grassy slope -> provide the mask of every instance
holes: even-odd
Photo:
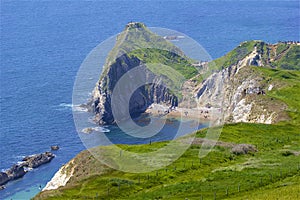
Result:
[[[191,65],[191,60],[185,56],[181,56],[171,51],[169,51],[162,49],[138,49],[129,53],[130,57],[136,57],[143,61],[145,63],[150,64],[148,63],[157,64],[157,63],[162,64],[168,66],[172,68],[177,72],[181,74],[184,78],[189,79],[197,75],[198,71],[195,67]],[[151,71],[156,74],[160,72],[159,70],[155,69],[154,71],[150,68]],[[176,79],[177,78],[173,76],[169,77],[172,79],[172,78]],[[163,69],[163,66],[159,67]],[[160,75],[165,75],[163,74],[157,74]]]
[[[246,192],[239,195],[227,199],[233,199],[237,200],[239,199],[243,199],[262,200],[260,199],[267,200],[273,200],[278,199],[291,200],[300,199],[300,190],[299,186],[300,178],[299,174],[281,180],[267,186],[259,188],[257,191],[253,192]]]
[[[282,52],[285,50],[285,48],[281,46],[289,46],[287,47],[286,48],[288,50],[286,54],[284,54],[280,60],[275,62],[274,65],[283,69],[298,70],[300,70],[300,46],[298,45],[292,45],[290,46],[282,44],[279,47],[278,45],[277,51]]]
[[[221,57],[216,59],[208,64],[208,69],[202,76],[202,78],[206,78],[214,72],[218,71],[225,68],[229,67],[229,66],[237,64],[237,62],[245,57],[253,51],[254,47],[261,43],[260,41],[249,41],[241,43],[238,47],[237,47],[225,55]]]
[[[285,71],[260,68],[255,68],[266,77],[266,81],[282,83],[266,94],[267,95],[285,102],[289,107],[289,114],[292,120],[274,125],[240,123],[225,125],[220,138],[221,141],[239,143],[246,143],[256,145],[259,151],[253,154],[239,156],[232,154],[228,148],[220,147],[215,147],[213,151],[200,161],[198,157],[200,145],[192,145],[181,158],[165,169],[144,174],[133,174],[112,170],[102,175],[95,173],[90,173],[89,166],[82,163],[78,163],[80,169],[86,173],[86,179],[81,179],[63,188],[53,191],[41,193],[36,199],[43,197],[43,199],[92,199],[96,197],[100,199],[180,199],[186,198],[191,199],[213,199],[215,194],[217,199],[297,199],[299,192],[299,181],[300,169],[299,156],[293,155],[293,152],[300,152],[299,132],[300,128],[300,92],[300,73],[296,71]],[[122,148],[133,151],[153,151],[165,143],[161,142],[150,145],[121,145]],[[201,130],[195,136],[203,138],[207,131]],[[88,158],[88,151],[83,152]]]
[[[279,43],[275,45],[270,45],[262,41],[247,41],[242,43],[237,47],[223,56],[209,63],[208,69],[202,76],[204,79],[214,72],[221,70],[222,68],[226,68],[230,66],[238,63],[238,61],[245,57],[253,51],[255,46],[262,56],[261,59],[264,66],[269,67],[280,69],[293,70],[300,70],[300,46],[295,44],[289,44]]]
[[[140,28],[126,28],[123,32],[118,35],[116,43],[114,47],[109,54],[106,60],[104,67],[104,71],[101,76],[100,79],[107,74],[110,65],[116,62],[116,58],[124,54],[126,54],[131,58],[135,57],[145,63],[160,63],[171,67],[180,73],[186,78],[188,79],[198,74],[197,69],[193,66],[191,64],[193,61],[185,55],[180,49],[170,42],[166,40],[162,37],[152,32],[143,24],[139,22]]]
[[[215,191],[218,198],[227,198],[226,189],[228,189],[228,198],[242,196],[246,196],[258,190],[262,186],[268,190],[272,190],[271,185],[281,183],[281,185],[294,185],[300,181],[296,179],[291,180],[287,177],[300,176],[298,166],[299,162],[294,155],[286,156],[285,152],[294,150],[299,151],[299,135],[295,126],[287,127],[283,125],[279,126],[269,125],[237,124],[225,126],[220,140],[256,144],[260,152],[250,155],[236,156],[230,153],[229,149],[218,147],[206,157],[199,161],[198,154],[199,146],[194,145],[177,161],[165,169],[158,171],[158,176],[155,172],[137,175],[115,171],[102,175],[94,175],[85,180],[82,180],[77,184],[55,191],[48,193],[44,193],[44,195],[55,195],[51,198],[44,199],[79,199],[84,197],[91,198],[98,196],[101,200],[109,197],[113,199],[182,199],[186,198],[193,199],[198,199],[202,195],[204,199],[212,199]],[[161,142],[156,144],[135,146],[123,146],[124,149],[145,150],[149,147],[153,150],[161,145]],[[200,137],[206,132],[201,131],[196,135]],[[238,191],[238,186],[240,186],[240,194]],[[290,189],[295,190],[292,186]],[[108,187],[110,191],[108,195]]]

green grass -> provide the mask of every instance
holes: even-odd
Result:
[[[209,63],[208,70],[204,73],[202,77],[205,79],[206,78],[211,74],[214,72],[220,71],[220,70],[236,64],[237,64],[238,61],[242,59],[253,51],[254,47],[260,44],[262,42],[258,41],[247,41],[240,44],[240,45],[225,55]]]
[[[279,60],[274,63],[277,67],[279,67],[283,69],[296,70],[300,70],[300,46],[298,45],[292,45],[287,53]]]
[[[289,45],[284,43],[279,43],[276,50],[276,55],[279,55],[289,48]]]
[[[297,184],[299,184],[300,167],[299,156],[287,152],[296,152],[300,153],[300,143],[299,124],[298,117],[289,122],[284,122],[274,125],[241,123],[225,125],[219,140],[224,142],[253,144],[257,147],[258,152],[246,155],[236,155],[230,152],[230,148],[216,146],[210,154],[200,160],[198,156],[200,145],[192,145],[180,158],[170,165],[165,168],[160,170],[142,174],[126,173],[119,171],[111,170],[101,175],[95,174],[86,175],[86,178],[73,183],[63,188],[53,191],[41,193],[36,199],[80,199],[84,198],[89,199],[108,199],[198,199],[213,199],[215,194],[218,199],[243,199],[253,194],[255,199],[277,198],[280,193],[292,199],[297,193],[289,193],[297,191]],[[146,152],[155,151],[168,143],[166,142],[160,142],[149,145],[118,145],[125,150],[135,152]],[[195,137],[205,137],[206,129],[197,132]],[[78,168],[83,169],[89,167],[83,163],[78,163]],[[286,97],[285,100],[293,105],[297,105],[295,101]],[[93,158],[89,156],[87,150],[84,157]],[[290,92],[288,88],[284,89]],[[89,173],[90,169],[85,172]]]
[[[275,86],[281,89],[274,89],[270,91],[267,92],[267,95],[272,98],[277,99],[287,104],[288,108],[287,112],[291,118],[290,123],[296,124],[299,125],[300,123],[300,87],[300,71],[290,70],[284,70],[264,68],[258,68],[254,67],[253,69],[255,69],[260,75],[264,77],[265,82],[269,84],[273,84]]]
[[[106,61],[104,65],[104,69],[100,78],[101,79],[106,75],[111,65],[115,63],[117,58],[125,54],[137,55],[142,59],[141,55],[150,53],[146,59],[148,63],[150,60],[152,64],[159,54],[161,50],[172,52],[177,55],[183,57],[184,59],[188,59],[179,48],[174,45],[160,36],[152,32],[144,25],[140,23],[140,28],[130,28],[125,30],[117,36],[117,40],[114,47],[107,56]]]
[[[201,77],[198,81],[199,82],[206,78],[213,73],[221,70],[228,67],[236,64],[242,59],[251,53],[256,46],[258,52],[262,55],[261,60],[264,66],[269,68],[274,67],[278,69],[293,70],[300,70],[300,46],[295,44],[289,44],[279,43],[274,53],[269,44],[262,41],[247,41],[242,43],[237,47],[223,56],[210,62],[209,65],[208,70],[203,73]],[[268,61],[269,57],[275,59],[274,61]],[[268,54],[269,51],[269,56]]]
[[[171,72],[167,74],[169,78],[174,79],[178,78],[178,74],[179,74],[184,77],[184,78],[189,79],[197,75],[198,71],[195,67],[191,65],[191,60],[184,56],[181,56],[173,52],[169,51],[166,50],[149,48],[150,49],[138,49],[131,52],[129,54],[130,57],[136,57],[143,61],[143,62],[148,64],[152,64],[151,66],[147,65],[154,74],[159,73],[162,71],[166,71],[168,70],[163,67],[167,66],[173,69],[177,74],[170,74],[174,72]],[[155,64],[157,65],[154,71],[153,68]],[[152,68],[150,67],[153,66]]]
[[[283,199],[288,200],[292,200],[299,199],[300,197],[300,189],[299,185],[300,181],[300,177],[299,175],[295,175],[284,179],[282,179],[279,181],[264,187],[262,187],[255,191],[248,192],[244,192],[241,194],[237,196],[229,198],[228,199],[243,199],[262,200],[260,199],[266,200]]]
[[[218,198],[238,198],[246,195],[261,188],[266,188],[267,191],[272,190],[272,186],[284,182],[290,177],[299,176],[299,157],[293,155],[286,155],[281,152],[288,151],[300,151],[300,145],[298,127],[294,126],[238,123],[224,126],[220,140],[230,142],[255,144],[259,151],[256,153],[239,156],[232,154],[229,148],[221,147],[215,147],[213,151],[200,161],[198,157],[200,145],[193,145],[177,160],[172,164],[163,169],[152,172],[140,174],[126,173],[114,170],[102,175],[92,175],[85,179],[81,180],[77,183],[55,191],[42,193],[40,197],[44,196],[47,199],[77,199],[84,198],[91,199],[98,195],[99,199],[104,199],[108,198],[115,199],[199,199],[201,195],[205,199],[213,199],[215,191]],[[165,141],[148,145],[118,145],[123,148],[130,151],[143,152],[153,151],[165,145]],[[195,137],[202,137],[206,134],[206,130],[200,130]],[[228,189],[228,196],[225,194]],[[299,183],[299,179],[294,181]]]

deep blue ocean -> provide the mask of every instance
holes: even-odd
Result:
[[[21,179],[8,183],[5,190],[0,191],[0,199],[29,199],[39,192],[39,185],[44,186],[61,166],[85,148],[80,139],[74,125],[71,105],[73,86],[77,72],[81,64],[90,51],[100,43],[111,36],[121,32],[129,21],[143,21],[147,26],[169,28],[186,34],[202,45],[213,58],[220,57],[243,41],[248,40],[262,40],[272,43],[285,40],[299,40],[300,31],[299,18],[299,1],[240,1],[158,2],[143,2],[57,1],[1,1],[1,60],[0,99],[1,103],[0,140],[0,170],[6,169],[26,155],[48,151],[51,145],[58,144],[61,148],[51,163],[42,166],[28,173]],[[121,132],[114,127],[106,127],[110,132],[111,137],[116,139],[118,143],[122,143],[122,137],[117,137]],[[162,134],[158,140],[165,139]]]

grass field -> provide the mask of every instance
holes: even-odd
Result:
[[[44,199],[80,199],[84,198],[91,199],[97,197],[101,199],[187,199],[214,199],[214,195],[218,199],[228,198],[243,199],[250,196],[254,193],[256,199],[265,199],[263,195],[271,194],[275,197],[282,193],[291,197],[299,195],[299,181],[300,169],[299,156],[296,156],[300,151],[299,133],[297,132],[299,127],[292,125],[279,125],[247,124],[241,123],[237,124],[226,125],[223,130],[220,140],[229,142],[254,144],[257,148],[258,152],[245,155],[236,155],[232,153],[230,148],[216,146],[210,154],[200,160],[198,156],[200,145],[193,145],[186,151],[182,157],[166,168],[148,173],[140,174],[126,173],[114,170],[112,170],[102,175],[92,174],[87,178],[61,189],[55,191],[42,193],[39,197],[48,197]],[[144,151],[152,151],[160,147],[165,143],[161,142],[148,145],[121,145],[124,150]],[[207,133],[204,130],[197,132],[196,137],[202,137]],[[79,164],[81,169],[87,168],[83,163]],[[278,188],[283,191],[278,193]],[[87,152],[81,156],[86,156]],[[273,199],[271,195],[269,199]],[[87,169],[87,172],[92,171]]]

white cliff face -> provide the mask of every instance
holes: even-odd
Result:
[[[204,106],[208,103],[213,107],[222,108],[224,112],[225,121],[236,122],[268,123],[269,124],[273,122],[276,117],[276,113],[264,108],[258,103],[256,103],[256,99],[260,99],[259,95],[264,95],[263,87],[261,84],[262,78],[253,74],[250,70],[249,65],[262,66],[261,56],[255,47],[252,52],[243,59],[239,61],[236,65],[233,65],[219,72],[215,73],[208,77],[197,91],[195,96],[197,97],[199,106]],[[272,90],[272,86],[269,86],[268,90]]]
[[[71,165],[72,165],[74,161],[72,160],[67,164],[61,167],[58,172],[57,171],[53,178],[49,181],[43,189],[42,191],[49,190],[57,189],[58,188],[62,186],[65,186],[69,180],[73,175],[74,171],[74,167],[71,167],[71,170],[69,169]]]
[[[238,103],[235,107],[232,113],[232,115],[234,122],[248,122],[249,119],[248,119],[251,113],[252,104],[246,104],[245,99],[240,100]]]

